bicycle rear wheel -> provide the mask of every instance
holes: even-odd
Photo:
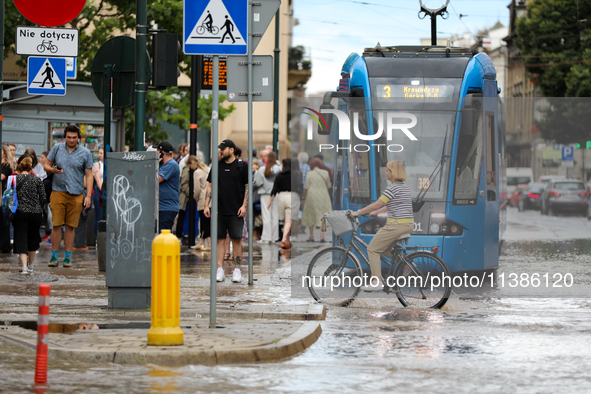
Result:
[[[399,300],[403,306],[411,306],[423,308],[440,308],[445,305],[451,293],[451,284],[449,280],[440,280],[442,276],[451,277],[449,269],[443,260],[433,253],[428,251],[416,251],[405,256],[406,263],[401,261],[397,266],[394,272],[394,277],[396,280],[394,290]],[[409,267],[409,263],[419,274]]]
[[[346,253],[346,249],[339,247],[330,247],[321,251],[313,257],[308,267],[307,274],[304,283],[307,283],[310,293],[316,301],[329,304],[341,306],[346,306],[350,304],[359,293],[362,282],[362,268],[356,256],[351,253]]]

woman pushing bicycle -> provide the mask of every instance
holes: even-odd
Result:
[[[387,211],[388,217],[386,225],[377,232],[368,246],[368,257],[370,265],[372,279],[364,286],[363,290],[368,291],[382,291],[384,286],[382,282],[380,254],[390,258],[392,257],[391,252],[394,242],[403,235],[412,233],[414,226],[414,222],[412,206],[412,199],[409,187],[404,182],[407,178],[403,162],[394,160],[387,163],[386,177],[391,183],[384,191],[381,197],[375,202],[351,214],[354,217],[370,213],[377,214]],[[378,278],[378,281],[372,278]]]

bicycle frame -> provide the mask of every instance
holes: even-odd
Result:
[[[384,280],[392,274],[397,264],[402,263],[409,267],[413,273],[418,276],[421,276],[420,272],[416,266],[405,258],[406,254],[406,249],[398,244],[393,247],[394,249],[391,260],[389,260],[381,254],[380,257],[381,262],[388,264],[389,268],[385,278],[382,271],[382,279]],[[362,258],[365,263],[369,266],[369,260],[365,252],[361,249],[360,245],[367,250],[368,246],[356,233],[358,226],[355,222],[355,230],[351,239],[347,245],[344,245],[344,242],[341,242],[341,246],[345,249],[345,254],[349,253],[352,249],[356,251],[358,256]],[[339,236],[337,242],[343,240]],[[412,249],[418,249],[417,247]]]

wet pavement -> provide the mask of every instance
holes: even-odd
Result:
[[[548,287],[542,295],[507,286],[495,287],[477,297],[455,293],[443,310],[404,309],[395,299],[359,299],[347,308],[330,306],[325,321],[321,322],[322,334],[314,344],[301,353],[283,361],[210,366],[193,364],[175,368],[153,365],[130,365],[104,364],[50,358],[49,386],[47,392],[64,393],[93,392],[112,393],[207,392],[263,393],[268,391],[294,393],[307,391],[350,392],[478,392],[555,393],[588,392],[591,385],[591,299],[581,295],[573,296],[557,287]],[[572,273],[575,285],[590,287],[591,245],[591,223],[584,218],[575,216],[543,217],[533,211],[519,212],[511,208],[508,213],[508,238],[496,274],[508,273]],[[311,299],[291,297],[290,278],[290,258],[303,258],[321,244],[300,244],[291,252],[282,254],[271,247],[257,264],[259,281],[252,287],[227,283],[219,287],[220,307],[236,308],[245,305],[278,304],[285,308],[311,303]],[[0,392],[32,392],[34,353],[14,344],[0,341]],[[207,283],[209,271],[189,255],[183,265],[181,286],[188,289],[181,302],[189,308],[192,301],[207,304],[207,291],[200,287]],[[99,287],[101,274],[93,273],[97,278],[83,282],[91,286],[91,290],[76,290],[80,284],[70,277],[59,305],[67,310],[67,302],[81,302],[77,292],[90,291],[105,294],[101,305],[106,305],[106,290]],[[27,285],[10,283],[12,299],[0,298],[2,306],[7,301],[20,305],[19,297],[28,297],[36,303],[35,295],[27,292]],[[0,267],[0,286],[6,285],[7,264],[3,258]],[[268,276],[261,275],[264,266],[275,273]],[[61,279],[51,285],[59,288]],[[0,287],[0,294],[5,294],[5,287]]]

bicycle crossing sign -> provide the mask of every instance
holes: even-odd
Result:
[[[28,59],[27,71],[28,69],[27,82],[27,93],[33,95],[51,95],[62,96],[66,94],[66,58],[35,57],[31,56]]]
[[[242,55],[247,54],[248,46],[248,0],[184,0],[183,27],[183,46],[185,54],[192,55]]]
[[[44,56],[59,57],[77,57],[79,46],[79,32],[77,29],[55,28],[50,28],[23,26],[18,26],[16,32],[16,53],[20,55]]]

